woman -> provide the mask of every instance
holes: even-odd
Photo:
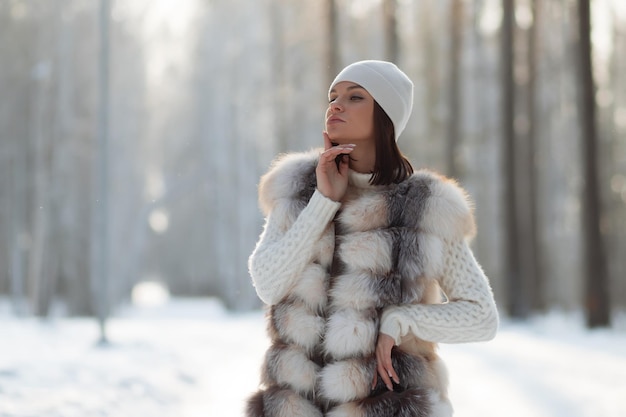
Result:
[[[436,353],[436,343],[482,341],[494,338],[499,320],[489,283],[467,244],[475,229],[472,211],[466,193],[454,182],[427,170],[415,171],[395,143],[408,122],[412,107],[413,83],[392,63],[381,61],[359,61],[343,69],[330,86],[323,151],[291,154],[280,157],[262,178],[259,187],[260,204],[267,221],[248,265],[258,295],[269,307],[268,331],[271,341],[262,370],[262,388],[248,400],[247,415],[256,417],[329,416],[364,417],[407,416],[436,417],[453,415],[448,397],[446,369]]]

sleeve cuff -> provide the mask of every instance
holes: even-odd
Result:
[[[390,336],[394,339],[396,345],[400,345],[402,337],[406,335],[406,331],[403,331],[402,327],[399,321],[395,315],[393,311],[394,307],[388,307],[383,313],[381,319],[380,332]]]
[[[331,221],[342,204],[340,202],[336,202],[326,197],[316,189],[313,194],[307,206],[303,211],[308,216],[316,219],[314,223],[326,225]]]

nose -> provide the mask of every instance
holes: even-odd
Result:
[[[340,103],[338,99],[336,99],[329,104],[329,111],[335,113],[335,112],[339,112],[343,110],[343,106]]]

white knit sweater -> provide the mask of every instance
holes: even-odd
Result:
[[[380,332],[389,335],[400,345],[401,338],[411,333],[423,340],[434,342],[455,343],[490,340],[494,337],[498,326],[498,316],[492,292],[487,279],[466,241],[445,242],[445,269],[438,281],[448,300],[445,304],[425,304],[390,306],[383,311]],[[342,205],[327,198],[316,190],[308,203],[289,230],[280,230],[278,222],[273,221],[271,212],[267,217],[263,232],[249,260],[249,270],[258,295],[268,305],[277,304],[291,289],[300,273],[311,261],[315,244]],[[363,175],[350,170],[351,180],[365,183]]]

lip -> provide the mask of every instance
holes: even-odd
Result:
[[[344,122],[344,120],[336,116],[333,116],[327,119],[327,124],[342,123]]]

